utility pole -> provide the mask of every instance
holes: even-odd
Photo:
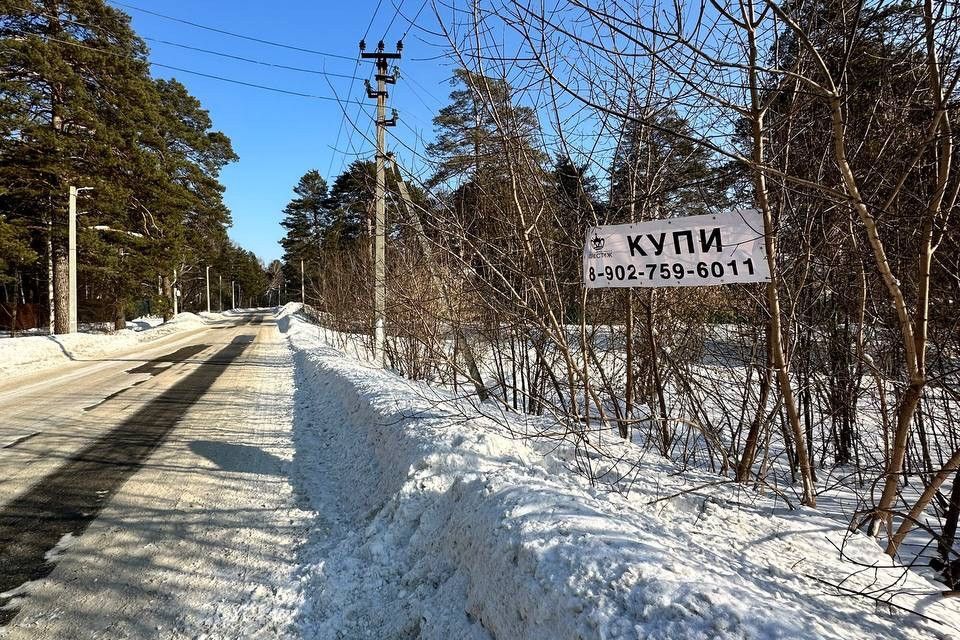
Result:
[[[369,82],[365,81],[367,97],[377,99],[376,132],[376,146],[375,239],[374,250],[374,359],[381,367],[385,366],[385,302],[386,286],[385,263],[385,163],[386,159],[385,140],[386,128],[396,126],[398,115],[394,108],[391,119],[386,119],[387,84],[395,84],[399,77],[399,70],[395,65],[393,74],[388,74],[390,60],[400,60],[403,46],[402,41],[398,42],[396,52],[385,52],[383,40],[378,43],[377,50],[372,53],[365,53],[365,41],[361,39],[360,46],[361,58],[375,60],[376,70],[375,79],[378,85],[374,91]]]
[[[77,333],[78,327],[77,270],[77,226],[76,219],[77,215],[76,204],[78,193],[82,191],[91,191],[93,187],[78,188],[74,186],[69,186],[69,201],[68,210],[69,216],[68,235],[68,289],[69,333]]]
[[[208,264],[206,267],[206,301],[207,313],[211,313],[210,296],[210,288],[209,275],[210,267]]]
[[[177,271],[175,268],[173,271],[172,293],[173,303],[173,314],[175,317],[178,313],[178,301],[177,278]]]
[[[222,288],[222,274],[218,274],[218,312],[223,313]]]
[[[301,299],[301,303],[305,305],[305,296],[304,273],[304,261],[305,260],[301,259]]]
[[[231,309],[234,309],[236,307],[235,300],[235,281],[231,280]]]

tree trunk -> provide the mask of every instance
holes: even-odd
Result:
[[[951,560],[952,549],[955,541],[958,522],[960,518],[960,472],[954,476],[949,503],[942,530],[938,543],[938,552],[943,568],[944,576],[951,588],[955,588],[959,577],[953,569],[954,560]]]
[[[54,290],[55,322],[54,330],[56,334],[68,334],[70,329],[69,306],[69,258],[66,246],[55,246],[54,255]]]
[[[935,476],[918,499],[908,515],[904,518],[895,534],[891,536],[886,551],[888,555],[894,556],[906,536],[920,517],[939,488],[949,475],[955,472],[960,466],[960,449],[958,449]]]
[[[766,177],[762,169],[755,169],[755,195],[763,217],[767,260],[771,279],[766,288],[766,295],[770,317],[768,332],[771,357],[777,376],[778,387],[782,397],[797,457],[803,490],[802,503],[811,507],[816,505],[816,501],[804,432],[800,423],[800,417],[790,380],[788,365],[783,344],[779,295],[779,273],[777,267],[776,231],[767,195]],[[763,115],[755,110],[753,124],[753,158],[757,167],[763,166],[764,159],[763,142]],[[760,102],[755,97],[755,105]]]
[[[771,361],[769,347],[769,340],[766,340],[766,357],[760,377],[760,384],[758,406],[750,426],[743,453],[738,465],[736,473],[736,481],[743,483],[748,482],[750,478],[750,471],[755,460],[760,432],[766,413],[766,406],[768,402],[771,383]]]
[[[21,281],[19,269],[14,272],[13,299],[11,321],[11,336],[15,337],[17,335],[20,291]]]
[[[119,331],[126,328],[125,309],[124,301],[118,299],[114,304],[114,330]]]
[[[53,262],[54,258],[53,247],[53,238],[52,217],[48,217],[47,222],[46,247],[47,269],[47,294],[48,316],[48,334],[52,335],[55,331],[55,315],[54,286],[54,271]]]
[[[626,344],[625,407],[625,416],[626,420],[619,423],[619,436],[626,440],[629,436],[629,425],[628,421],[632,419],[634,412],[634,389],[635,385],[634,376],[634,320],[633,297],[632,289],[628,289],[626,293],[627,297]]]
[[[172,309],[173,291],[171,279],[167,276],[162,276],[162,286],[163,296],[171,303],[163,310],[163,318],[165,322],[170,320],[172,317]]]
[[[748,45],[752,158],[754,165],[754,178],[755,198],[763,218],[765,247],[770,277],[766,290],[769,316],[769,338],[771,358],[776,372],[778,385],[786,411],[801,474],[803,504],[812,507],[816,505],[816,499],[805,439],[795,397],[791,385],[788,364],[783,343],[781,311],[779,297],[779,273],[777,267],[776,230],[767,191],[766,174],[761,167],[765,166],[764,133],[764,108],[761,102],[759,80],[759,55],[752,4],[748,3],[746,7],[747,31]]]
[[[650,363],[656,397],[659,410],[658,423],[661,445],[661,454],[668,458],[672,442],[672,436],[668,422],[667,411],[659,364],[658,348],[656,338],[656,330],[654,326],[654,313],[655,297],[654,290],[651,288],[646,311],[647,319],[648,337],[650,353]]]

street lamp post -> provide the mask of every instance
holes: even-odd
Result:
[[[79,192],[86,191],[93,191],[92,187],[78,188],[74,186],[69,186],[69,203],[68,207],[69,217],[68,232],[69,236],[68,243],[68,289],[69,333],[76,333],[78,329],[77,271],[77,245],[76,202]]]

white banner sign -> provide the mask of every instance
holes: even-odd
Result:
[[[737,283],[767,282],[770,277],[765,253],[762,216],[758,210],[744,209],[718,215],[706,215],[657,220],[633,224],[599,226],[588,229],[583,252],[583,275],[586,288],[627,287],[661,287],[704,286]]]

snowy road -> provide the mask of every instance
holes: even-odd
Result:
[[[295,614],[295,594],[282,591],[292,583],[294,541],[303,538],[302,519],[286,477],[292,450],[290,438],[293,371],[290,353],[270,315],[252,315],[206,329],[175,335],[140,351],[70,365],[0,389],[0,557],[0,636],[7,638],[260,637],[282,635]]]

